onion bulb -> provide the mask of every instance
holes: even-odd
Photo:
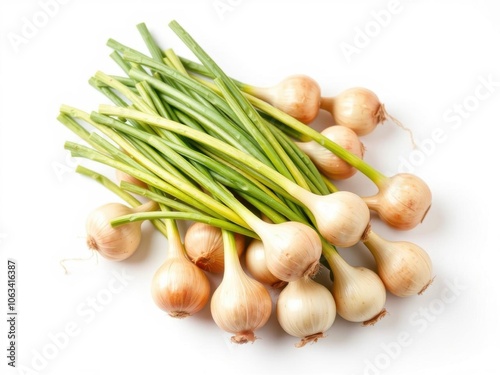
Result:
[[[245,265],[247,270],[252,277],[258,281],[273,288],[280,288],[287,284],[274,275],[268,268],[266,262],[265,249],[262,241],[255,239],[250,242],[245,251]]]
[[[336,305],[332,294],[327,288],[308,277],[305,277],[289,283],[280,293],[278,297],[276,311],[279,324],[287,333],[302,339],[294,346],[301,347],[310,342],[315,342],[319,339],[324,337],[325,332],[333,325],[336,315]]]
[[[322,244],[317,232],[312,228],[305,224],[293,221],[289,221],[281,223],[267,223],[263,220],[253,223],[257,233],[264,245],[266,264],[271,273],[281,280],[287,282],[296,280],[304,276],[312,275],[318,270]]]
[[[141,226],[142,222],[132,222],[114,227],[110,226],[110,221],[118,217],[135,213],[151,211],[155,209],[157,205],[155,201],[150,201],[142,205],[134,208],[118,203],[109,203],[101,206],[92,211],[87,218],[86,222],[87,242],[89,249],[94,250],[101,254],[104,258],[115,261],[120,261],[129,258],[137,249],[141,240]]]
[[[204,272],[190,261],[180,240],[177,230],[171,220],[167,220],[167,227],[169,246],[167,257],[163,264],[158,268],[153,277],[151,285],[151,294],[156,305],[171,316],[177,318],[184,318],[193,315],[202,309],[208,302],[210,295],[210,283]]]
[[[309,157],[320,171],[326,176],[331,179],[338,180],[346,179],[354,175],[358,170],[314,140],[308,142],[296,142],[297,146]],[[365,149],[357,134],[351,129],[345,126],[339,125],[335,125],[324,129],[321,134],[328,138],[351,153],[362,159],[363,158]]]
[[[390,177],[385,178],[381,183],[377,184],[379,191],[374,195],[369,197],[365,197],[364,200],[370,209],[376,212],[383,221],[392,227],[401,230],[408,230],[413,228],[423,221],[431,205],[432,195],[428,185],[420,178],[412,174],[406,173],[400,173]]]
[[[321,108],[331,113],[335,124],[345,126],[351,129],[361,136],[371,133],[377,125],[384,122],[387,118],[387,114],[383,104],[379,100],[376,94],[370,90],[360,87],[346,89],[335,97],[326,98],[322,98],[321,104]]]
[[[224,269],[224,249],[221,229],[205,223],[197,222],[191,225],[187,230],[184,239],[184,246],[187,254],[193,263],[205,271],[213,273],[222,273]],[[239,257],[243,253],[245,246],[245,236],[235,233],[236,246]]]
[[[243,90],[260,99],[265,101],[303,123],[308,124],[314,120],[317,116],[320,108],[321,94],[321,90],[319,84],[310,77],[303,75],[293,75],[284,79],[276,85],[271,87],[266,88],[252,87],[247,85],[243,87]]]
[[[316,220],[317,229],[328,242],[336,246],[343,247],[347,247],[352,246],[360,241],[369,225],[370,217],[370,211],[363,199],[354,193],[347,191],[340,191],[325,195],[318,195],[304,191],[301,195],[301,201],[310,209]]]
[[[332,292],[336,303],[337,313],[346,320],[352,322],[361,322],[365,325],[373,325],[387,313],[384,307],[386,300],[386,290],[384,284],[378,275],[370,269],[361,266],[355,267],[348,264],[335,250],[324,253],[325,257],[333,272],[333,279]]]
[[[250,342],[254,342],[256,338],[255,331],[265,325],[270,317],[272,310],[272,300],[268,291],[264,285],[248,276],[242,268],[236,248],[234,237],[232,233],[223,230],[225,265],[223,278],[220,284],[213,294],[210,305],[213,318],[218,327],[227,332],[234,334],[231,339],[232,342],[240,344]]]
[[[405,297],[423,293],[433,280],[432,271],[432,263],[430,257],[422,248],[413,243],[404,241],[389,241],[384,239],[371,230],[368,233],[364,243],[373,255],[377,265],[377,270],[388,291],[397,296],[401,297]]]

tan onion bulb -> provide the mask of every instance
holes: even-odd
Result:
[[[381,279],[376,273],[369,269],[361,266],[355,267],[347,263],[336,251],[332,251],[326,258],[333,272],[333,280],[332,291],[336,304],[338,314],[347,321],[354,322],[361,322],[365,325],[370,325],[374,324],[386,314],[385,304],[386,300],[386,289]]]
[[[97,251],[101,255],[108,260],[119,261],[129,258],[137,249],[141,240],[141,228],[142,222],[132,222],[112,227],[109,222],[118,217],[135,213],[151,211],[157,207],[156,202],[150,201],[142,205],[134,208],[118,203],[109,203],[101,206],[92,211],[87,218],[86,222],[87,242],[89,249]]]
[[[270,272],[267,266],[264,245],[261,240],[255,239],[250,242],[245,251],[245,263],[246,269],[253,278],[260,282],[273,288],[280,288],[287,284]]]
[[[377,125],[382,123],[387,119],[387,114],[383,104],[379,100],[376,94],[370,90],[360,87],[354,87],[343,91],[335,97],[327,98],[322,98],[322,102],[321,107],[331,113],[335,124],[345,126],[351,129],[361,136],[371,133]]]
[[[322,247],[321,241],[316,231],[309,226],[302,223],[291,221],[276,224],[263,221],[254,224],[257,233],[264,245],[266,256],[266,263],[269,270],[279,279],[287,282],[296,280],[304,276],[312,275],[318,270]]]
[[[336,305],[332,294],[327,288],[308,277],[305,277],[289,283],[280,293],[278,297],[276,310],[278,322],[285,332],[301,339],[295,346],[301,347],[311,342],[315,342],[319,339],[325,337],[325,332],[328,331],[335,321],[336,313]]]
[[[188,259],[184,248],[176,231],[168,235],[169,243],[169,247],[166,259],[154,274],[151,285],[152,298],[157,306],[174,318],[183,318],[188,317],[202,310],[209,300],[210,294],[210,283],[205,273]]]
[[[224,269],[224,249],[221,229],[205,223],[197,222],[191,225],[187,230],[184,239],[184,246],[187,254],[193,263],[205,271],[213,273],[222,273]],[[235,237],[237,249],[239,256],[243,253],[245,246],[245,236],[235,233]]]
[[[326,176],[331,179],[338,180],[346,179],[354,175],[358,170],[315,141],[308,142],[295,142],[298,146],[313,162],[320,171]],[[359,158],[363,159],[365,149],[357,134],[350,128],[340,125],[334,125],[326,128],[320,133]]]
[[[276,85],[268,88],[264,88],[245,86],[245,91],[265,101],[303,123],[308,124],[314,120],[317,116],[320,108],[321,94],[321,90],[319,84],[310,77],[303,75],[293,75],[284,79]]]
[[[355,245],[363,236],[370,222],[370,211],[363,199],[354,193],[347,191],[340,191],[326,195],[318,195],[304,191],[301,195],[301,200],[309,209],[315,217],[318,230],[327,241],[335,246],[344,247],[349,247]]]
[[[423,293],[433,281],[432,268],[432,263],[428,253],[414,243],[403,241],[389,241],[384,239],[370,230],[364,243],[373,255],[377,265],[377,271],[384,283],[388,291],[399,297],[405,297]]]
[[[425,216],[430,208],[432,200],[432,194],[427,184],[420,178],[415,175],[407,173],[400,173],[390,177],[385,178],[382,182],[378,184],[379,191],[374,195],[369,197],[365,197],[364,200],[370,209],[376,212],[383,221],[392,227],[401,230],[409,230],[414,228],[424,220]]]
[[[139,187],[146,188],[147,188],[147,184],[144,182],[122,171],[118,169],[117,169],[115,173],[116,174],[116,178],[119,184],[122,180],[123,181],[133,184]]]
[[[224,230],[223,233],[225,248],[225,267],[222,281],[212,296],[210,307],[213,318],[218,327],[227,332],[234,334],[231,339],[232,342],[240,344],[250,342],[254,342],[256,338],[255,331],[265,325],[269,319],[272,311],[272,300],[268,291],[264,285],[248,276],[244,271],[240,263],[239,257],[235,248],[234,238],[231,233]]]

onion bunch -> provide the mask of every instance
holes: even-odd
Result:
[[[149,56],[110,38],[108,44],[113,50],[112,57],[127,75],[110,75],[99,71],[88,81],[114,104],[102,104],[91,114],[65,104],[61,106],[58,120],[87,143],[66,142],[65,147],[74,156],[107,166],[116,172],[116,182],[80,165],[76,171],[96,180],[128,203],[102,206],[88,216],[88,245],[110,260],[123,261],[139,248],[142,221],[149,220],[168,240],[168,255],[151,276],[151,296],[157,308],[177,318],[195,315],[209,304],[214,323],[231,335],[231,341],[239,344],[256,341],[255,332],[268,322],[276,302],[277,321],[286,333],[299,339],[298,347],[328,336],[337,315],[349,322],[372,325],[386,315],[386,291],[401,297],[422,293],[432,280],[432,266],[428,253],[413,243],[388,241],[375,234],[371,225],[372,215],[396,230],[409,230],[422,222],[431,204],[431,192],[426,183],[416,175],[404,174],[386,176],[363,160],[365,150],[358,136],[386,117],[385,109],[371,92],[358,89],[345,92],[332,101],[337,124],[320,132],[307,125],[329,100],[322,98],[318,83],[304,76],[295,76],[269,89],[257,88],[228,77],[220,67],[175,20],[169,26],[201,62],[196,62],[180,57],[171,49],[160,49],[143,23],[137,27],[149,51]],[[363,198],[353,191],[339,190],[332,181],[349,178],[359,171],[378,187],[378,194]],[[339,254],[336,247],[347,248],[363,243],[376,260],[376,269],[348,264]],[[364,118],[345,119],[350,111],[355,112],[367,103],[373,107]],[[318,272],[325,267],[334,275],[329,286],[317,278]],[[223,274],[212,296],[207,273]],[[307,117],[291,112],[298,107],[293,101],[303,103],[311,112]],[[179,220],[191,223],[182,237],[178,228]],[[277,297],[274,302],[268,289],[276,291]],[[365,130],[353,129],[363,122]],[[136,197],[148,199],[145,204]]]

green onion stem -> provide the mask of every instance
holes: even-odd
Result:
[[[187,212],[203,214],[203,212],[181,201],[167,197],[160,191],[156,189],[159,192],[152,191],[148,189],[143,188],[134,184],[124,181],[120,181],[120,188],[125,191],[139,195],[169,207],[176,211],[180,211]]]
[[[262,100],[247,94],[245,95],[254,106],[269,114],[279,120],[284,124],[310,138],[329,150],[337,156],[358,170],[371,180],[375,185],[380,186],[387,178],[386,176],[367,163],[361,158],[353,154],[307,125],[302,123],[286,113],[279,110],[268,103]]]
[[[276,168],[282,175],[295,182],[304,189],[308,189],[308,186],[302,175],[276,140],[273,135],[264,123],[255,109],[243,95],[239,89],[234,83],[215,62],[187,32],[175,21],[170,21],[169,26],[185,44],[215,76],[215,81],[222,90],[223,96],[229,102],[233,102],[231,106],[251,134],[257,141]]]
[[[65,149],[69,150],[73,156],[86,158],[109,166],[113,168],[118,169],[168,194],[177,198],[211,216],[218,218],[225,218],[246,227],[246,223],[232,211],[208,195],[196,188],[188,188],[170,180],[164,180],[153,175],[129,166],[128,164],[117,161],[97,151],[81,145],[71,142],[65,142]],[[170,181],[170,183],[165,182]]]
[[[75,172],[88,177],[98,182],[109,190],[114,193],[123,200],[130,205],[134,207],[140,206],[142,203],[137,199],[130,194],[120,188],[119,186],[103,175],[97,172],[85,167],[81,165],[76,165]]]
[[[141,23],[136,26],[140,33],[149,51],[153,58],[159,61],[162,61],[164,57],[162,50],[158,47],[148,29],[145,23]]]
[[[177,108],[183,113],[188,115],[199,123],[204,125],[204,129],[208,130],[211,135],[215,135],[219,138],[239,149],[245,150],[270,166],[272,164],[251,139],[234,125],[229,118],[224,116],[214,108],[203,105],[187,95],[145,73],[131,69],[130,76],[137,80],[143,80],[147,82],[163,94],[163,100],[167,102],[172,106]]]
[[[307,155],[300,151],[294,142],[287,136],[278,129],[270,125],[271,130],[280,144],[287,153],[306,179],[312,193],[325,195],[329,193],[328,189],[323,180],[320,173]]]
[[[110,56],[115,63],[125,72],[126,72],[131,69],[130,62],[124,60],[120,54],[116,51],[113,51],[110,55]]]
[[[315,141],[357,169],[371,180],[375,185],[380,186],[387,177],[367,163],[362,159],[346,150],[317,131],[284,112],[276,108],[270,104],[250,94],[244,92],[242,93],[255,108],[265,113],[308,139]],[[201,74],[207,77],[213,78],[214,74],[210,72],[207,68],[202,65],[182,57],[180,58],[187,70],[196,73]],[[193,77],[199,82],[215,90],[217,89],[215,85],[209,81]],[[240,87],[244,86],[244,84],[233,79],[236,85]]]
[[[233,159],[237,160],[279,184],[287,192],[294,197],[298,197],[302,192],[309,191],[304,189],[285,177],[275,170],[262,163],[250,155],[235,148],[230,146],[223,142],[206,134],[190,128],[187,126],[158,116],[154,116],[135,110],[107,105],[99,105],[99,113],[112,116],[123,117],[145,122],[153,126],[158,126],[201,143],[210,148],[221,152]]]
[[[227,168],[227,165],[221,163],[216,161],[215,157],[210,157],[185,146],[169,142],[166,140],[161,140],[150,134],[131,127],[111,118],[94,113],[93,116],[98,122],[93,121],[83,113],[79,113],[80,117],[92,122],[96,126],[106,122],[114,124],[114,128],[136,136],[127,138],[138,150],[130,149],[126,143],[120,142],[125,150],[137,160],[141,160],[141,155],[149,157],[150,161],[154,159],[159,166],[172,173],[178,170],[172,167],[165,159],[160,157],[160,154],[156,154],[149,144],[142,142],[148,140],[153,136],[159,142],[163,142],[177,152],[189,158],[200,165],[203,165],[222,175],[226,175],[226,182],[230,182],[234,188],[248,192],[259,199],[274,207],[281,202],[276,198],[272,201],[273,197],[270,190],[263,191],[264,186],[255,187],[256,181],[251,182],[240,173],[236,173],[232,168]],[[167,150],[168,155],[165,155],[171,163],[174,157],[177,160],[178,156]],[[115,140],[119,142],[118,134],[114,133],[106,132]],[[287,208],[281,206],[281,212],[286,212]],[[155,143],[159,151],[163,147]],[[289,216],[289,212],[285,213]]]
[[[139,54],[129,52],[125,52],[123,56],[125,60],[138,63],[171,78],[188,89],[197,93],[222,111],[222,112],[231,117],[234,115],[231,109],[221,96],[209,88],[200,83],[195,79],[190,76],[187,76],[176,70],[170,67],[160,63],[150,58],[144,57]],[[139,76],[140,72],[131,69],[132,76],[142,77],[140,79],[150,79],[145,75]]]
[[[144,151],[151,151],[142,149],[142,153],[136,149],[138,146],[133,147],[130,142],[125,139],[108,127],[103,126],[99,123],[91,119],[90,115],[85,112],[67,105],[61,105],[60,112],[80,119],[86,122],[102,132],[117,144],[122,150],[118,149],[107,142],[101,137],[94,133],[85,135],[86,130],[79,130],[75,127],[83,128],[73,120],[67,124],[71,130],[80,132],[86,141],[99,151],[104,151],[104,153],[114,156],[114,158],[124,162],[136,168],[147,171],[144,167],[144,163],[137,162],[144,159],[149,154]],[[177,178],[182,179],[185,183],[192,184],[189,180],[176,169],[171,167],[169,163],[163,163],[163,168]],[[123,150],[129,154],[124,153]]]
[[[104,121],[105,116],[94,114],[90,117],[103,124],[112,126],[114,128],[137,137],[168,156],[172,163],[173,163],[185,173],[198,182],[202,186],[207,189],[227,205],[249,225],[253,228],[258,224],[259,219],[230,193],[225,187],[218,184],[212,179],[199,172],[195,167],[183,158],[158,137],[152,134],[146,133],[127,125],[121,124],[116,121]],[[179,126],[186,127],[185,125],[179,124]],[[149,165],[147,169],[152,169]],[[201,133],[208,137],[205,133]],[[193,131],[191,128],[187,128]]]
[[[121,216],[110,221],[111,226],[116,226],[132,222],[156,219],[168,219],[185,220],[201,222],[247,236],[253,238],[258,238],[258,236],[252,231],[228,221],[211,217],[207,215],[190,212],[168,211],[153,211],[155,212],[137,213]]]
[[[108,178],[101,174],[85,167],[81,165],[77,165],[75,172],[89,177],[98,182],[109,190],[114,193],[122,199],[132,207],[137,207],[143,204],[143,203],[122,189]],[[153,219],[152,224],[167,238],[167,234],[164,223],[157,219]]]

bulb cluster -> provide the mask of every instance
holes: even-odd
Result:
[[[110,261],[122,261],[134,255],[141,243],[141,222],[149,219],[168,240],[168,255],[151,276],[151,296],[157,307],[173,318],[187,318],[208,307],[216,325],[232,335],[230,340],[239,344],[256,341],[256,332],[269,321],[275,307],[277,321],[284,332],[299,339],[295,346],[300,347],[325,337],[338,317],[346,321],[369,326],[385,316],[387,292],[402,298],[422,294],[434,279],[432,263],[428,254],[418,245],[405,241],[389,241],[373,231],[372,220],[378,220],[397,230],[411,230],[423,221],[431,205],[431,191],[422,179],[410,173],[386,177],[363,161],[365,150],[359,136],[365,136],[389,116],[373,91],[361,88],[349,89],[333,98],[322,98],[319,83],[303,75],[292,76],[270,89],[252,87],[229,78],[177,23],[170,26],[201,61],[203,65],[178,57],[171,49],[162,53],[142,23],[139,28],[155,58],[151,58],[113,41],[114,58],[131,67],[128,77],[109,76],[99,71],[90,81],[114,101],[117,106],[103,105],[92,115],[65,105],[61,107],[60,121],[86,141],[91,147],[66,142],[66,147],[76,157],[82,157],[113,167],[116,172],[116,184],[82,166],[76,170],[93,177],[130,204],[114,203],[103,205],[90,213],[86,226],[88,247]],[[360,170],[378,187],[378,192],[371,197],[362,197],[352,191],[339,191],[333,182],[351,177]],[[375,261],[376,267],[352,266],[340,254],[336,248],[351,248],[358,244],[364,245]],[[334,122],[319,132],[308,126],[320,109],[331,111]],[[108,137],[109,141],[82,128],[76,120],[83,120]],[[325,267],[333,277],[325,282],[316,276]],[[183,236],[177,226],[180,220],[191,222]],[[217,285],[212,291],[211,276]]]

